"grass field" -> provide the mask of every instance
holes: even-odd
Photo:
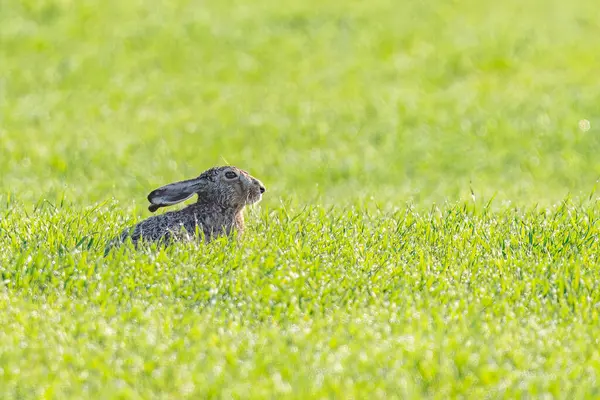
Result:
[[[0,0],[0,399],[53,398],[299,398],[591,398],[600,396],[600,187],[600,83],[598,45],[600,14],[595,0],[420,1],[264,0],[184,1]],[[245,237],[238,242],[221,239],[207,245],[182,242],[167,249],[123,247],[103,258],[104,244],[124,227],[148,216],[146,194],[162,184],[196,176],[207,167],[227,163],[238,165],[262,180],[268,189],[263,202],[249,210]]]

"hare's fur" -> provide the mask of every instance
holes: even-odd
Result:
[[[197,202],[182,209],[150,217],[134,226],[124,230],[118,241],[122,242],[130,238],[136,246],[140,241],[158,242],[165,244],[175,240],[187,240],[202,237],[207,241],[219,235],[228,235],[235,231],[239,234],[244,231],[244,206],[259,202],[265,190],[264,184],[244,171],[234,166],[224,166],[208,169],[196,178],[167,185],[153,191],[147,196],[150,203],[149,210],[153,212],[159,208],[178,203],[198,194]]]

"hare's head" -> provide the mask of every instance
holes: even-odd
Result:
[[[247,205],[255,203],[261,200],[263,194],[266,190],[263,184],[245,171],[233,166],[223,166],[210,168],[196,178],[166,185],[151,192],[148,196],[150,203],[149,210],[154,213],[158,208],[179,203],[188,199],[198,193],[198,203],[213,203],[223,207],[240,209]]]

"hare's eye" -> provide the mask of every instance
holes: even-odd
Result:
[[[237,174],[236,173],[231,171],[228,171],[225,173],[225,177],[229,179],[233,179],[237,177]]]

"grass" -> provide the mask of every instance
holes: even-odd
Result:
[[[600,279],[600,204],[596,186],[600,171],[600,78],[597,72],[598,11],[594,0],[418,2],[316,0],[280,2],[261,0],[123,2],[0,0],[0,351],[0,397],[5,398],[485,398],[591,398],[600,395]],[[221,239],[208,245],[182,243],[163,250],[122,248],[103,258],[104,244],[124,227],[148,216],[145,194],[163,184],[194,176],[214,164],[237,164],[262,180],[269,189],[262,204],[249,210],[247,232],[240,242]]]

